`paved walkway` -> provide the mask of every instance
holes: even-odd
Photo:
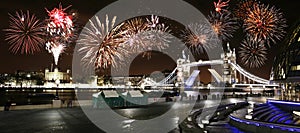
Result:
[[[84,114],[80,108],[74,108],[70,109],[54,109],[34,110],[12,111],[4,111],[0,112],[0,132],[3,133],[83,133],[87,131],[92,133],[97,132],[104,132],[100,130],[92,123],[90,121]]]
[[[103,132],[90,121],[85,115],[81,108],[76,107],[74,108],[46,109],[21,110],[5,111],[0,111],[0,132],[3,133],[82,133],[87,132],[92,133]],[[131,112],[135,112],[134,115],[144,115],[148,116],[153,113],[160,114],[156,112],[162,111],[161,107],[159,106],[155,108],[148,108],[153,110],[151,111],[146,111],[144,108],[140,109],[137,108],[133,109],[124,109]],[[214,101],[207,100],[209,101],[202,101],[196,104],[197,108],[203,107],[205,103],[209,103],[210,106],[215,106]],[[221,102],[224,103],[230,103],[235,102],[240,100],[238,99],[227,99]],[[116,112],[127,114],[121,108]],[[178,133],[178,129],[174,129],[173,133]],[[174,118],[169,118],[172,120]],[[133,127],[135,126],[133,122]]]

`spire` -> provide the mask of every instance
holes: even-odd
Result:
[[[233,48],[233,55],[235,58],[236,55],[235,48]]]
[[[182,58],[185,59],[186,59],[185,51],[183,49],[182,51]]]
[[[231,52],[230,46],[228,41],[227,43],[227,52]]]

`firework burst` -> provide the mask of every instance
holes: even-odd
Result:
[[[250,11],[253,6],[254,5],[258,4],[256,1],[252,0],[246,0],[239,2],[236,9],[234,11],[235,16],[240,20],[242,21],[246,19],[247,17],[248,12]]]
[[[26,13],[21,12],[23,11],[18,12],[17,11],[15,16],[9,14],[10,18],[9,25],[9,29],[3,29],[6,33],[5,40],[11,45],[9,49],[10,49],[11,52],[15,53],[15,54],[19,52],[22,54],[32,54],[41,50],[45,41],[44,42],[43,36],[45,35],[43,31],[42,30],[44,26],[36,17],[35,14],[31,15],[27,9]]]
[[[52,38],[56,38],[58,40],[62,42],[69,42],[72,37],[73,37],[74,33],[73,15],[77,15],[72,13],[73,14],[69,15],[66,13],[65,12],[70,6],[64,8],[63,9],[61,5],[59,5],[59,8],[55,8],[50,11],[46,10],[48,13],[49,18],[47,23],[47,27],[46,29],[49,34]]]
[[[154,15],[152,15],[150,19],[146,18],[146,22],[144,19],[140,18],[135,18],[133,19],[128,21],[125,25],[126,29],[128,29],[128,30],[125,35],[126,40],[123,45],[126,46],[136,53],[143,53],[143,57],[147,57],[149,60],[151,57],[151,51],[153,50],[157,50],[159,51],[168,47],[172,36],[169,34],[170,32],[169,28],[162,23],[159,22],[159,17]]]
[[[222,1],[222,0],[217,1],[219,2],[214,2],[215,10],[217,12],[221,14],[222,11],[226,11],[227,13],[227,10],[226,9],[222,9],[222,8],[227,7],[229,2],[230,2],[230,0],[223,2]]]
[[[158,24],[159,26],[159,17],[154,15],[151,15],[151,19],[147,18],[146,17],[147,22],[147,26],[150,28],[155,28]]]
[[[123,24],[121,24],[115,27],[116,17],[117,16],[113,17],[112,21],[110,22],[108,17],[106,14],[106,18],[105,23],[102,23],[98,17],[97,16],[92,20],[90,19],[88,24],[82,31],[81,36],[77,42],[81,47],[79,50],[80,53],[84,55],[82,59],[82,61],[83,65],[87,67],[94,66],[95,64],[96,68],[106,68],[110,66],[111,65],[114,67],[119,66],[115,64],[118,62],[115,60],[123,60],[123,59],[127,52],[119,45],[123,42],[122,35],[123,35],[125,31],[121,31],[120,28]]]
[[[55,40],[53,41],[48,41],[46,44],[46,50],[53,55],[56,66],[58,64],[58,60],[61,53],[63,53],[65,49],[65,45],[61,43],[57,42]]]
[[[127,29],[127,31],[124,36],[125,39],[126,37],[126,40],[123,45],[128,47],[128,48],[132,49],[133,52],[138,53],[142,52],[143,51],[147,48],[147,43],[143,41],[145,37],[142,33],[146,32],[148,28],[147,24],[145,22],[142,18],[136,18],[129,20],[125,22],[123,29]]]
[[[283,17],[283,13],[278,9],[277,10],[274,6],[270,7],[269,5],[259,4],[254,4],[252,9],[248,11],[248,13],[246,18],[244,21],[244,25],[246,33],[247,31],[248,36],[250,36],[257,41],[265,41],[268,46],[270,46],[270,42],[276,43],[276,41],[281,39],[284,36],[285,32],[285,28],[287,27],[286,23],[286,19]]]
[[[71,44],[76,43],[77,40],[79,35],[78,33],[80,33],[82,29],[83,26],[82,25],[79,20],[79,13],[75,10],[70,10],[72,11],[68,12],[69,15],[72,20],[73,23],[72,32],[68,37],[67,39],[63,39],[66,41],[66,44]]]
[[[197,53],[203,53],[203,52],[208,50],[209,48],[214,47],[214,44],[212,43],[211,42],[214,35],[214,34],[209,25],[205,24],[200,24],[196,23],[194,24],[189,24],[183,32],[183,37],[185,41],[187,46],[192,50]]]
[[[57,65],[60,54],[64,52],[64,50],[70,42],[74,36],[74,29],[73,18],[75,15],[76,14],[69,15],[66,13],[65,12],[70,6],[64,8],[63,9],[60,3],[59,8],[55,8],[50,11],[46,10],[48,13],[49,19],[46,20],[47,22],[46,32],[48,33],[48,40],[49,40],[46,44],[46,49],[50,52],[48,53],[52,53],[54,57],[55,63]]]
[[[240,48],[239,55],[243,64],[251,68],[257,68],[262,66],[266,63],[265,62],[267,59],[266,54],[267,56],[267,50],[263,43],[263,41],[257,42],[253,39],[249,37],[248,37],[244,40],[243,40]]]
[[[163,24],[159,24],[154,27],[152,27],[149,31],[142,33],[144,37],[143,40],[148,48],[144,50],[148,50],[148,53],[147,51],[143,52],[143,57],[147,57],[149,60],[151,57],[152,50],[156,50],[160,51],[169,47],[169,43],[172,41],[170,41],[173,37],[174,36],[170,35],[170,31],[168,27]]]
[[[221,14],[220,14],[216,12],[211,12],[209,16],[208,15],[208,19],[211,24],[212,28],[214,31],[218,36],[221,40],[225,41],[233,37],[233,34],[238,28],[237,22],[235,17],[229,12],[225,12]]]
[[[147,38],[151,43],[149,46],[157,48],[159,50],[165,49],[165,48],[169,47],[169,43],[172,41],[169,41],[173,38],[170,34],[171,30],[169,30],[169,28],[163,24],[160,24],[155,27],[151,28],[150,30],[145,33],[145,35]]]

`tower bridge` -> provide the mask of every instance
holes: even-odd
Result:
[[[152,79],[146,79],[149,81],[146,81],[144,85],[149,86],[171,86],[171,85],[175,80],[175,84],[180,85],[191,85],[191,83],[195,81],[196,78],[200,72],[199,70],[194,70],[192,74],[190,74],[191,68],[190,70],[191,67],[206,66],[212,66],[217,65],[221,66],[221,74],[214,69],[208,69],[208,70],[212,75],[215,81],[219,83],[224,83],[232,85],[234,87],[251,87],[255,86],[255,87],[259,86],[264,87],[278,87],[278,85],[274,84],[270,84],[270,81],[257,76],[249,72],[244,69],[239,65],[236,62],[236,58],[235,49],[231,50],[228,44],[227,45],[227,50],[226,52],[221,54],[221,59],[203,61],[201,60],[194,62],[190,62],[189,58],[184,58],[187,56],[183,55],[183,58],[179,58],[177,61],[177,67],[165,78],[159,82],[151,81],[150,80]]]

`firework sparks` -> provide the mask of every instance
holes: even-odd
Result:
[[[183,32],[183,38],[185,39],[186,43],[190,49],[191,49],[198,53],[199,52],[203,53],[205,49],[206,52],[209,48],[210,48],[214,46],[215,45],[211,43],[211,40],[214,34],[213,32],[208,25],[204,24],[200,24],[196,23],[197,24],[189,24]]]
[[[170,32],[170,31],[167,26],[166,26],[163,24],[159,24],[155,26],[157,27],[153,27],[148,31],[141,34],[144,36],[143,41],[146,45],[147,43],[147,48],[148,52],[146,51],[143,52],[143,57],[147,57],[149,60],[151,57],[151,50],[156,50],[160,51],[169,47],[170,40],[174,37],[169,34]]]
[[[258,4],[256,1],[252,0],[245,0],[240,2],[239,2],[236,9],[234,11],[235,16],[239,18],[239,19],[243,21],[244,20],[247,18],[247,15],[249,11],[253,6],[254,5]]]
[[[233,33],[238,29],[237,21],[236,20],[230,12],[225,12],[221,14],[215,12],[211,12],[209,16],[208,17],[209,21],[211,24],[212,28],[216,34],[217,34],[220,39],[224,41],[228,40],[228,39],[233,37]]]
[[[147,57],[149,60],[151,57],[151,51],[156,49],[160,51],[160,50],[164,49],[169,46],[170,40],[173,37],[169,34],[170,32],[169,28],[162,23],[159,22],[159,17],[152,14],[151,19],[146,18],[146,22],[141,18],[135,18],[126,22],[125,27],[128,30],[125,35],[126,40],[123,45],[126,46],[130,46],[127,48],[130,48],[133,52],[134,53],[143,53],[143,57]]]
[[[221,11],[228,11],[226,9],[222,9],[222,8],[227,7],[229,2],[231,1],[229,0],[225,2],[222,2],[222,0],[219,0],[217,3],[215,2],[214,1],[215,11],[221,14]]]
[[[72,18],[73,16],[66,13],[64,11],[70,7],[69,5],[67,8],[62,8],[61,4],[60,6],[59,4],[59,8],[54,8],[53,10],[49,11],[46,9],[48,13],[49,18],[48,20],[47,29],[46,29],[49,34],[52,38],[56,37],[55,38],[68,42],[70,38],[72,38],[74,32],[74,26]]]
[[[159,23],[159,17],[154,15],[151,15],[151,19],[147,19],[149,18],[145,19],[147,20],[147,23],[148,27],[153,28],[155,28]]]
[[[60,55],[65,49],[65,45],[58,42],[52,41],[48,41],[46,44],[46,51],[47,49],[50,54],[51,52],[54,58],[55,63],[56,65],[58,64],[58,60]]]
[[[125,22],[124,27],[123,29],[127,29],[127,31],[125,35],[123,36],[127,39],[126,40],[123,45],[128,46],[128,48],[132,49],[133,52],[137,52],[138,53],[144,51],[144,50],[147,46],[148,43],[145,43],[143,40],[145,36],[141,33],[144,33],[148,28],[147,24],[146,24],[142,18],[135,18],[130,20],[129,20]]]
[[[69,15],[66,13],[64,12],[71,6],[69,6],[66,8],[62,8],[61,4],[60,3],[59,8],[54,8],[53,10],[49,11],[46,9],[47,13],[48,11],[49,20],[48,18],[47,23],[46,32],[47,32],[49,36],[49,40],[51,40],[46,43],[46,48],[49,52],[53,54],[55,62],[56,66],[57,65],[60,54],[63,53],[65,48],[70,41],[74,36],[74,26],[72,18],[73,16],[71,15],[77,15],[75,14]]]
[[[66,38],[63,40],[67,43],[65,44],[74,44],[77,40],[79,35],[77,34],[81,32],[83,26],[81,26],[79,19],[79,14],[76,10],[72,10],[67,13],[69,14],[71,19],[72,19],[73,25],[74,26],[70,29],[73,31],[71,31],[72,33]]]
[[[151,57],[151,50],[155,48],[160,51],[168,47],[169,47],[170,40],[174,37],[170,35],[171,30],[169,30],[169,28],[162,23],[159,23],[159,17],[154,15],[151,15],[151,20],[147,18],[147,27],[150,28],[147,32],[143,33],[146,38],[148,38],[144,41],[149,41],[148,46],[148,53],[147,51],[143,53],[143,57],[147,57],[149,60]]]
[[[7,32],[5,38],[5,39],[11,45],[9,49],[14,53],[17,54],[15,53],[21,52],[21,54],[32,54],[41,50],[42,48],[43,43],[45,42],[43,38],[44,34],[42,31],[43,26],[41,22],[37,19],[35,15],[31,15],[27,9],[27,13],[23,13],[22,11],[18,12],[17,11],[15,16],[9,14],[10,18],[9,25],[9,29],[5,29],[3,30]]]
[[[171,43],[170,39],[173,38],[170,34],[171,30],[169,30],[169,28],[163,24],[158,24],[160,25],[156,25],[156,27],[154,27],[145,33],[148,40],[150,40],[151,44],[150,46],[155,47],[159,50],[165,49],[167,46],[168,48],[170,41]]]
[[[78,44],[83,46],[78,51],[84,55],[82,59],[83,65],[87,67],[93,65],[94,65],[98,68],[106,68],[110,65],[111,65],[116,68],[116,60],[122,60],[126,54],[127,52],[121,47],[119,47],[119,44],[123,42],[122,38],[121,37],[124,33],[126,31],[120,31],[120,27],[124,24],[121,24],[116,27],[113,26],[115,26],[116,16],[114,17],[113,18],[111,22],[109,20],[107,14],[106,17],[105,23],[102,23],[98,17],[96,16],[94,20],[89,20],[88,26],[85,27],[82,32],[82,37],[78,40]]]
[[[251,68],[258,67],[256,68],[260,67],[265,64],[265,62],[267,59],[266,54],[267,56],[267,50],[263,43],[263,41],[257,42],[253,39],[249,37],[248,37],[242,42],[239,53],[242,63]]]
[[[247,17],[244,21],[244,25],[245,29],[249,36],[253,37],[256,41],[265,41],[268,46],[270,46],[270,42],[276,43],[276,41],[281,39],[284,36],[285,32],[284,28],[288,26],[286,24],[286,20],[283,16],[283,14],[278,8],[277,10],[274,6],[270,7],[269,5],[259,4],[254,4],[252,9],[248,11]]]

